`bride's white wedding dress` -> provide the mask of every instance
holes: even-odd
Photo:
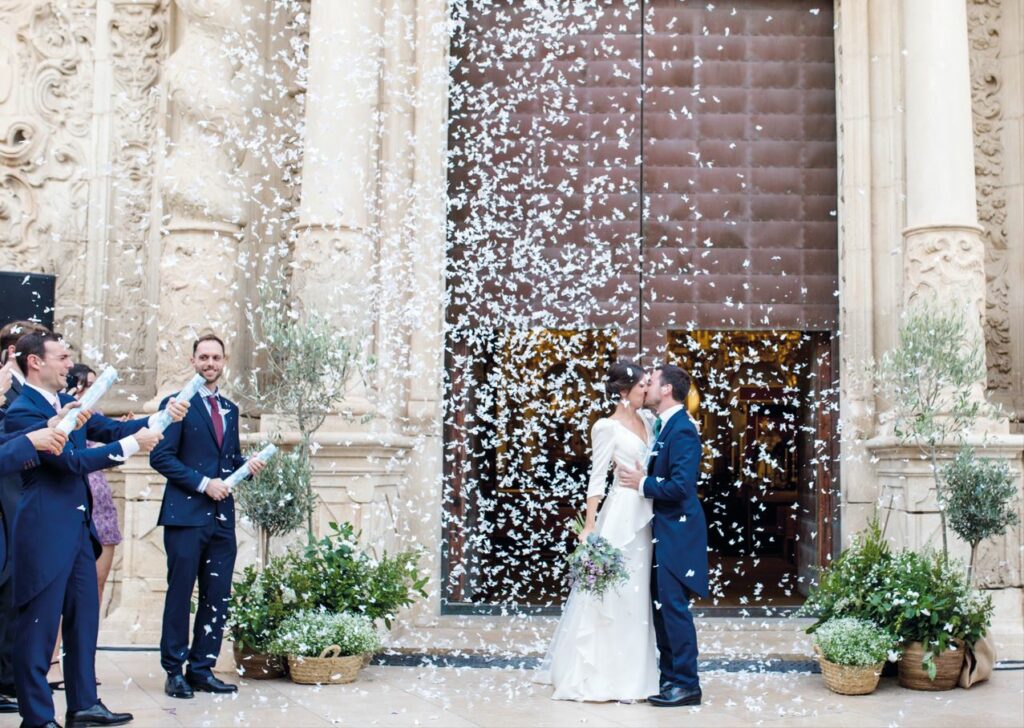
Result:
[[[653,549],[651,532],[652,504],[635,490],[617,486],[617,474],[602,504],[596,524],[596,532],[622,551],[629,574],[627,583],[598,597],[573,588],[536,680],[554,685],[553,699],[585,701],[639,700],[659,692],[659,675],[650,590],[650,577]],[[608,470],[612,462],[631,468],[646,464],[652,439],[650,419],[645,416],[646,441],[618,421],[610,418],[599,420],[592,429],[593,461],[588,497],[604,494]]]

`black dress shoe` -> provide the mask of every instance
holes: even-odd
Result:
[[[193,689],[192,688],[181,673],[173,674],[169,673],[165,683],[165,694],[173,698],[190,699],[194,697]]]
[[[66,715],[66,728],[82,728],[90,726],[113,726],[125,724],[133,720],[133,715],[129,713],[115,713],[106,708],[100,700],[90,708],[73,712],[69,711]]]
[[[205,676],[187,675],[188,683],[194,691],[221,694],[237,693],[238,689],[236,685],[226,683],[212,675]]]
[[[40,725],[36,728],[61,728],[60,724],[55,721],[56,720],[52,720]],[[35,728],[24,722],[20,723],[21,728]]]
[[[695,706],[701,704],[702,693],[699,688],[691,690],[676,686],[672,686],[664,690],[661,694],[649,697],[648,701],[652,706],[659,707]]]
[[[0,714],[9,713],[16,713],[18,710],[18,705],[17,700],[6,696],[0,695]]]

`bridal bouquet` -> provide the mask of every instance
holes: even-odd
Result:
[[[571,583],[577,588],[585,592],[601,597],[610,589],[616,588],[629,581],[622,550],[613,547],[604,537],[591,533],[567,558]],[[574,530],[578,535],[583,529],[583,521],[577,520],[574,524]]]

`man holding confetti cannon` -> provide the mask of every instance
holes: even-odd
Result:
[[[90,516],[91,498],[86,477],[90,472],[115,466],[137,452],[151,452],[161,435],[148,427],[153,417],[123,422],[92,414],[81,429],[75,429],[84,413],[71,410],[55,428],[69,437],[60,455],[40,452],[41,466],[23,473],[24,492],[15,515],[13,536],[14,590],[17,618],[15,673],[19,710],[25,725],[54,725],[54,705],[46,676],[61,617],[63,621],[68,726],[118,725],[132,720],[132,714],[110,712],[96,695],[95,656],[99,616],[95,561],[101,550]],[[17,362],[26,381],[23,392],[7,411],[5,426],[10,432],[43,426],[74,398],[61,393],[73,361],[61,337],[48,332],[24,335],[16,345]],[[117,377],[110,368],[99,376],[91,399],[78,403],[87,411]],[[168,415],[176,421],[184,417],[189,405],[175,402],[168,405]],[[86,440],[103,443],[101,447],[87,448]]]
[[[245,467],[252,476],[258,475],[266,463],[257,456],[247,460],[241,453],[239,434],[239,413],[237,407],[219,393],[217,385],[227,364],[224,341],[210,333],[194,341],[191,364],[197,374],[183,392],[195,389],[188,415],[180,422],[166,427],[164,438],[151,455],[151,466],[167,478],[158,524],[164,527],[164,540],[168,564],[168,588],[163,617],[161,643],[161,665],[166,673],[165,694],[177,698],[193,698],[194,692],[233,693],[238,688],[215,677],[212,671],[221,647],[236,552],[234,503],[230,487],[238,478],[231,474]],[[198,608],[190,647],[189,622],[191,598],[197,578],[199,582]],[[187,672],[181,673],[187,660]]]

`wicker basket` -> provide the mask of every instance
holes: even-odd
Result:
[[[840,665],[829,661],[816,649],[818,653],[818,659],[826,687],[836,693],[846,695],[864,695],[872,693],[878,685],[884,663],[884,660],[870,666],[852,666]]]
[[[923,643],[915,642],[906,644],[899,663],[899,684],[903,687],[916,690],[937,691],[950,690],[957,686],[962,668],[965,655],[964,644],[959,641],[954,642],[955,650],[947,650],[935,656],[936,674],[935,680],[930,679],[925,668],[921,665],[925,650]]]
[[[243,678],[259,680],[280,678],[286,675],[286,661],[283,656],[262,654],[246,648],[240,648],[237,642],[233,644],[234,662]]]
[[[359,671],[367,662],[368,655],[339,656],[341,651],[339,646],[333,645],[324,650],[319,657],[301,657],[289,655],[288,660],[289,673],[292,681],[301,684],[344,684],[354,682]]]

